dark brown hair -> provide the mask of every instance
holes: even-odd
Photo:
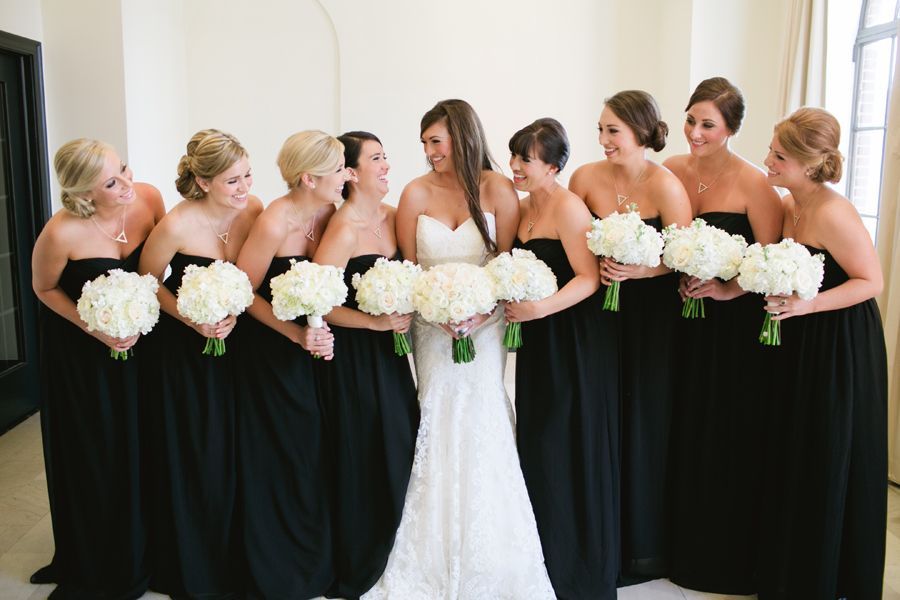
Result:
[[[734,134],[740,129],[745,112],[745,105],[743,96],[740,90],[724,77],[713,77],[704,80],[697,86],[690,98],[685,111],[689,111],[691,107],[700,102],[709,101],[715,105],[724,118],[726,127]]]
[[[628,90],[620,92],[605,100],[605,105],[631,129],[635,136],[639,145],[649,147],[658,152],[665,147],[668,130],[667,124],[661,120],[658,106],[654,98],[646,92],[639,90]]]
[[[344,146],[344,150],[345,168],[351,168],[356,169],[359,165],[359,160],[362,148],[365,141],[374,141],[381,144],[380,139],[372,133],[361,131],[351,131],[341,135],[337,138]],[[345,185],[342,190],[341,194],[345,200],[349,198],[350,192],[350,185]]]
[[[557,167],[558,171],[562,170],[568,161],[570,149],[566,131],[558,121],[552,118],[541,118],[516,132],[509,141],[509,149],[512,154],[527,158],[533,153],[543,162]]]
[[[472,107],[465,100],[449,99],[440,101],[422,117],[420,125],[420,135],[424,134],[425,130],[437,122],[443,122],[447,128],[451,139],[453,162],[456,176],[463,189],[470,214],[488,250],[493,253],[497,248],[496,243],[491,239],[484,214],[480,204],[480,183],[483,170],[493,170],[494,162],[489,153],[482,123]]]

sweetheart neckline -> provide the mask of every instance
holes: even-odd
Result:
[[[445,223],[425,213],[422,213],[418,215],[419,218],[426,217],[432,221],[439,224],[449,232],[454,233],[457,231],[469,221],[475,222],[471,216],[459,224],[456,228],[452,228]],[[495,219],[493,213],[485,212],[485,219],[489,215]]]

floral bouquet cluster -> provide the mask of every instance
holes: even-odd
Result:
[[[393,313],[408,314],[415,311],[412,299],[415,282],[422,273],[421,267],[409,261],[395,261],[382,257],[377,260],[374,266],[363,274],[355,273],[350,281],[356,292],[356,300],[361,311],[374,316]],[[411,350],[407,334],[393,332],[394,350],[397,356],[406,356]]]
[[[465,263],[446,263],[432,267],[420,275],[414,286],[413,303],[416,310],[426,321],[436,324],[457,323],[474,315],[490,313],[496,305],[493,280],[485,268]],[[467,363],[474,360],[475,354],[474,344],[468,334],[453,340],[453,351],[452,355],[454,363]]]
[[[802,299],[808,300],[816,296],[824,276],[824,256],[820,254],[812,256],[805,247],[789,237],[779,243],[763,246],[758,243],[749,246],[739,269],[738,283],[745,291],[770,295],[789,295],[795,293]],[[766,312],[764,323],[758,340],[765,345],[781,345],[780,321],[772,321],[770,312]]]
[[[663,239],[659,232],[653,227],[643,222],[635,204],[630,204],[628,213],[614,213],[602,219],[593,219],[592,230],[586,233],[588,247],[597,256],[608,257],[622,264],[656,267],[660,264],[660,256],[663,250]],[[606,290],[603,309],[619,312],[619,295],[620,283],[614,280]]]
[[[85,283],[76,305],[78,315],[87,325],[88,331],[97,331],[114,338],[127,338],[139,334],[148,334],[158,321],[160,305],[156,293],[159,286],[158,280],[150,274],[141,276],[136,273],[124,271],[120,269],[113,269],[109,272]],[[117,351],[110,348],[110,357],[119,360],[127,360],[129,351]]]
[[[298,262],[291,258],[291,268],[284,273],[271,279],[272,305],[274,315],[279,319],[285,321],[293,320],[305,314],[309,326],[315,328],[323,327],[323,316],[330,312],[334,307],[342,305],[346,300],[348,290],[344,280],[344,269],[329,265],[322,265],[307,261]]]
[[[252,304],[254,296],[251,284],[246,274],[231,263],[219,259],[207,266],[189,265],[185,268],[181,285],[177,291],[177,309],[179,314],[197,325],[205,325],[217,323],[230,315],[237,316]],[[218,357],[225,354],[225,339],[208,338],[202,354]]]
[[[703,219],[697,218],[687,227],[680,228],[673,224],[664,229],[663,234],[665,245],[663,253],[663,261],[665,265],[674,270],[705,281],[715,277],[726,281],[731,279],[737,275],[747,246],[745,239],[739,235],[731,235],[723,230],[707,224]],[[683,305],[682,316],[686,318],[705,318],[705,310],[702,298],[687,298]]]
[[[539,301],[552,295],[558,290],[556,277],[551,269],[530,251],[516,248],[511,253],[503,252],[493,259],[484,267],[494,280],[495,295],[498,300],[518,302],[523,301]],[[507,323],[503,343],[506,348],[518,348],[522,346],[521,323]]]

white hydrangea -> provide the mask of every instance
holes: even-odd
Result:
[[[588,247],[596,255],[610,258],[622,264],[639,265],[650,267],[658,267],[663,249],[663,238],[656,229],[642,221],[638,212],[632,208],[626,213],[614,213],[602,219],[593,219],[592,230],[586,233]]]
[[[802,245],[787,237],[779,243],[762,246],[759,242],[748,247],[739,269],[738,284],[746,291],[768,295],[789,295],[795,293],[802,299],[808,300],[816,296],[824,276],[824,256],[820,254],[813,255]]]
[[[302,315],[310,317],[320,318],[330,312],[335,307],[345,303],[348,290],[344,280],[344,269],[330,265],[322,265],[307,261],[298,262],[291,258],[291,268],[284,273],[271,279],[272,304],[274,315],[279,319],[285,321],[293,320]],[[319,319],[312,319],[309,324],[317,323]]]
[[[515,301],[536,301],[549,297],[558,290],[556,277],[552,270],[542,261],[538,259],[533,252],[523,249],[516,248],[510,252],[503,252],[489,262],[485,268],[494,280],[495,294],[498,300]]]
[[[246,274],[231,263],[219,259],[207,266],[189,265],[185,268],[181,285],[177,291],[177,309],[180,315],[199,325],[218,323],[230,315],[240,315],[253,301],[253,291],[252,286]]]
[[[484,268],[466,263],[446,263],[432,267],[421,274],[414,286],[413,303],[416,310],[426,321],[437,324],[460,322],[474,315],[490,313],[496,305],[496,297],[492,278]]]
[[[360,310],[370,315],[395,314],[407,314],[415,311],[412,300],[414,284],[422,272],[421,267],[409,261],[395,261],[382,257],[377,260],[374,266],[363,274],[355,273],[350,281],[356,292],[356,299]]]
[[[149,274],[141,276],[133,272],[127,272],[120,269],[113,269],[109,272],[85,283],[76,306],[79,317],[86,323],[89,331],[97,331],[114,338],[127,338],[139,334],[148,334],[158,321],[160,305],[156,294],[159,284],[156,278]]]
[[[663,235],[665,246],[663,253],[663,261],[665,265],[674,270],[702,280],[717,278],[727,281],[736,276],[740,267],[747,244],[742,236],[729,234],[723,230],[707,224],[703,219],[697,218],[687,227],[679,228],[673,224],[665,228]]]

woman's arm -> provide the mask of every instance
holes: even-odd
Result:
[[[395,230],[398,247],[404,259],[417,263],[416,232],[418,216],[423,213],[427,198],[427,194],[422,183],[415,179],[405,187],[399,200],[395,220]]]
[[[491,172],[490,179],[484,189],[489,195],[488,202],[483,204],[493,207],[494,211],[496,227],[496,240],[498,252],[506,252],[512,248],[519,224],[520,213],[518,196],[510,180],[504,176],[498,173]]]

